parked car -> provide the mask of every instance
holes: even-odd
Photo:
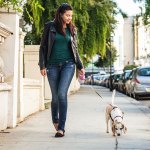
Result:
[[[112,88],[118,90],[118,82],[120,79],[122,75],[122,73],[116,73],[111,77],[113,77],[112,80]]]
[[[91,82],[91,76],[90,75],[86,77],[84,83],[85,84],[90,84]]]
[[[150,67],[139,67],[133,70],[131,75],[129,77],[128,83],[130,88],[128,89],[128,93],[136,99],[140,99],[141,97],[144,98],[150,98]]]
[[[125,83],[129,77],[130,74],[132,70],[125,70],[121,76],[119,81],[118,82],[118,90],[123,93],[126,93],[126,90]]]
[[[130,96],[131,98],[131,89],[132,89],[131,85],[131,81],[133,77],[133,74],[135,69],[134,69],[130,72],[129,77],[128,76],[125,83],[125,87],[126,91],[125,89],[125,94]]]
[[[93,80],[92,84],[97,85],[99,85],[100,75],[98,74],[93,74],[92,76],[92,80]]]
[[[84,84],[97,85],[99,84],[100,76],[99,74],[92,74],[88,76],[85,80]]]
[[[109,75],[109,76],[107,80],[109,81],[107,81],[108,83],[108,89],[109,87],[112,91],[113,89],[113,87],[112,82],[114,78],[114,74],[113,74]]]
[[[102,75],[106,75],[106,72],[104,71],[100,71],[99,74]]]
[[[110,74],[107,74],[106,78],[105,79],[105,85],[108,89],[109,88],[109,84]]]
[[[103,86],[103,81],[105,77],[105,75],[100,75],[99,85],[102,86]]]
[[[101,81],[101,86],[107,87],[107,80],[109,76],[109,74],[106,74],[102,76]]]

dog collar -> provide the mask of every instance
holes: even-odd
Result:
[[[123,116],[115,116],[114,120],[110,114],[111,121],[112,120],[114,123],[115,118],[119,117],[123,119]]]
[[[114,121],[115,119],[115,118],[120,117],[123,119],[123,116],[115,116]]]
[[[114,110],[112,109],[119,108],[115,106],[111,109]]]

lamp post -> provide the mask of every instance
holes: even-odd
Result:
[[[93,85],[93,81],[94,83],[93,78],[93,55],[92,58],[92,68],[91,81],[92,86]]]
[[[147,48],[145,48],[145,51],[146,61],[145,65],[146,63],[146,67],[148,65],[147,56]]]
[[[112,87],[112,55],[111,48],[112,50],[111,41],[111,35],[110,37],[110,90],[111,92],[113,88]]]

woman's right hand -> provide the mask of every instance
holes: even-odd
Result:
[[[42,76],[46,76],[46,69],[41,69],[43,70],[40,70]]]

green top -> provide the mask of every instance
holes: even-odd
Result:
[[[52,49],[50,57],[48,63],[51,64],[58,64],[66,61],[70,59],[73,59],[73,53],[71,49],[71,38],[70,31],[67,27],[66,30],[66,36],[63,35],[57,32],[56,31],[56,36]]]

